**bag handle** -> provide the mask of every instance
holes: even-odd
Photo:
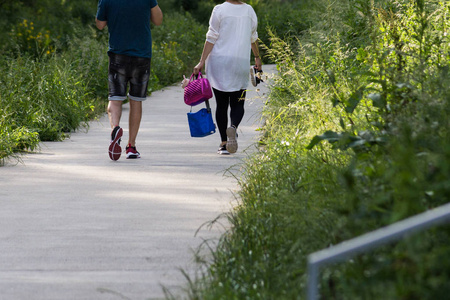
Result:
[[[209,100],[205,100],[205,102],[208,114],[209,113],[211,113],[211,108],[210,107]]]
[[[211,113],[211,108],[209,102],[209,100],[205,100],[205,102],[208,114],[209,113]],[[193,106],[190,107],[190,111],[192,114],[192,108]]]
[[[193,72],[192,74],[189,81],[192,82],[194,77],[194,80],[200,78],[198,77],[203,78],[202,74],[200,71],[196,76]]]

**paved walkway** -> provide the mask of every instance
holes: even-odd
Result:
[[[195,237],[195,232],[204,223],[229,210],[233,203],[232,191],[237,189],[236,180],[224,174],[226,169],[241,162],[246,156],[245,149],[253,149],[252,145],[257,139],[257,129],[266,86],[262,84],[259,92],[251,87],[246,105],[246,114],[239,130],[239,151],[235,155],[221,156],[215,154],[220,141],[219,133],[200,139],[190,137],[186,117],[189,107],[183,103],[183,90],[176,85],[154,93],[144,104],[144,114],[137,146],[143,158],[136,160],[126,160],[124,156],[117,162],[110,161],[107,152],[110,131],[107,116],[90,123],[89,132],[77,132],[63,142],[47,142],[41,144],[41,153],[24,155],[22,164],[12,162],[0,168],[0,299],[26,300],[115,299],[160,299],[164,297],[162,285],[176,292],[186,282],[179,269],[194,270],[193,252],[204,239],[217,238],[221,231],[217,228],[212,230],[202,229]],[[127,137],[128,105],[124,105],[123,123],[125,145]],[[273,72],[273,66],[265,66],[265,73]]]

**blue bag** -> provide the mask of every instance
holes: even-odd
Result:
[[[198,111],[193,113],[191,108],[191,112],[188,112],[187,115],[190,131],[191,137],[204,137],[213,134],[217,130],[212,118],[212,115],[208,100],[205,101],[207,108],[203,108]]]

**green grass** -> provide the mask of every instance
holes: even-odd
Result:
[[[323,9],[314,11],[317,23],[300,37],[296,46],[273,36],[267,52],[278,65],[279,75],[272,87],[263,115],[265,123],[258,153],[249,157],[243,166],[244,172],[240,179],[239,205],[227,215],[231,227],[221,238],[210,259],[191,282],[188,299],[304,299],[305,295],[307,255],[311,253],[449,202],[450,188],[450,152],[449,125],[450,95],[447,87],[450,82],[449,38],[446,32],[450,23],[447,3],[415,1],[375,1],[374,8],[366,1],[349,1],[335,2],[321,1]],[[352,260],[321,269],[320,290],[323,299],[442,299],[450,292],[450,242],[450,227],[445,226],[409,237],[402,241],[356,257]]]
[[[7,127],[3,134],[8,135],[8,128],[14,132],[18,130],[23,134],[17,150],[36,149],[38,139],[32,137],[38,136],[40,140],[58,140],[64,137],[62,133],[72,131],[92,116],[93,106],[93,98],[88,91],[86,84],[82,80],[82,76],[77,71],[73,63],[56,56],[49,57],[44,64],[35,61],[26,56],[4,61],[1,67],[0,81],[3,83],[0,101],[4,116],[1,125]]]

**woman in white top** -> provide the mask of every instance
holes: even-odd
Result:
[[[255,59],[256,69],[261,70],[261,61],[257,41],[257,17],[252,7],[240,1],[228,0],[222,4],[215,6],[212,13],[209,24],[209,29],[206,35],[206,40],[200,62],[194,67],[194,74],[198,74],[206,64],[206,73],[214,92],[217,104],[216,113],[216,120],[221,138],[221,142],[218,153],[223,154],[235,153],[237,151],[236,130],[244,115],[244,103],[246,94],[245,90],[249,83],[250,58],[252,49]],[[228,107],[230,107],[231,124],[228,128]]]

